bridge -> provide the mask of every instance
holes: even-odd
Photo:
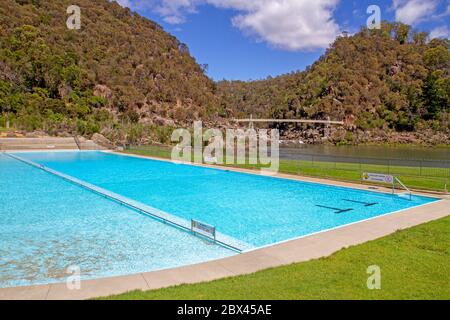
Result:
[[[319,120],[297,119],[256,119],[250,118],[248,119],[235,119],[232,121],[239,123],[300,123],[315,124],[336,125],[344,125],[344,121],[323,120]]]
[[[254,123],[285,123],[308,124],[320,124],[325,125],[328,127],[332,125],[338,125],[342,126],[346,123],[343,121],[330,120],[330,119],[326,120],[322,120],[302,119],[254,119],[252,115],[251,116],[251,117],[247,119],[233,119],[234,122],[239,123],[249,123],[251,129],[252,128],[254,127]]]

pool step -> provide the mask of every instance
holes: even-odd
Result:
[[[46,138],[0,138],[0,150],[77,150],[79,149],[78,145],[73,137],[65,138],[50,137]],[[105,150],[106,148],[100,146],[95,143],[91,140],[79,139],[80,147],[83,150]]]

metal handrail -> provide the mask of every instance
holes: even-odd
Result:
[[[76,135],[73,137],[75,142],[77,146],[80,151],[82,150],[81,143]]]
[[[412,200],[412,193],[410,189],[401,181],[400,180],[398,177],[394,176],[394,181],[396,181],[405,189],[406,189],[409,195],[409,199]],[[395,182],[394,183],[395,185]]]

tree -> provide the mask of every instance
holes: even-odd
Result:
[[[428,113],[426,116],[427,119],[437,118],[440,112],[450,112],[450,77],[444,77],[443,71],[433,71],[429,76],[426,82],[424,93],[424,98]]]
[[[429,35],[429,33],[425,32],[416,32],[418,31],[414,32],[412,37],[413,37],[414,44],[419,45],[425,45],[428,37]]]
[[[395,26],[395,36],[397,41],[401,44],[405,44],[408,40],[409,35],[411,28],[411,27],[405,24],[401,23],[397,23]]]
[[[438,46],[427,49],[424,54],[424,61],[427,66],[431,69],[434,70],[442,69],[446,69],[448,70],[450,63],[450,53],[448,49],[442,45],[438,45]]]

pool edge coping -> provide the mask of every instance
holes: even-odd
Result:
[[[251,250],[238,255],[202,263],[157,271],[127,275],[123,276],[81,281],[82,290],[69,290],[64,283],[4,288],[0,288],[0,300],[48,300],[71,299],[85,299],[113,295],[135,290],[151,290],[178,285],[205,282],[229,277],[249,274],[266,269],[315,259],[328,256],[346,247],[360,244],[386,236],[398,230],[405,229],[445,217],[450,215],[450,202],[448,197],[440,196],[440,200],[396,212],[390,213],[301,237],[288,240]],[[324,180],[326,185],[334,185],[334,181],[324,179],[308,178],[285,174],[280,174],[283,178],[295,180],[319,183]],[[238,171],[253,174],[259,174],[251,170],[235,168],[218,168],[214,166],[194,164],[221,170]],[[352,183],[337,182],[338,186],[367,190],[363,186]],[[157,158],[119,153],[121,155],[171,162],[172,161]],[[389,188],[381,187],[377,190],[370,191],[386,193],[381,191]],[[307,249],[299,252],[298,248]],[[426,193],[422,195],[431,196]]]

